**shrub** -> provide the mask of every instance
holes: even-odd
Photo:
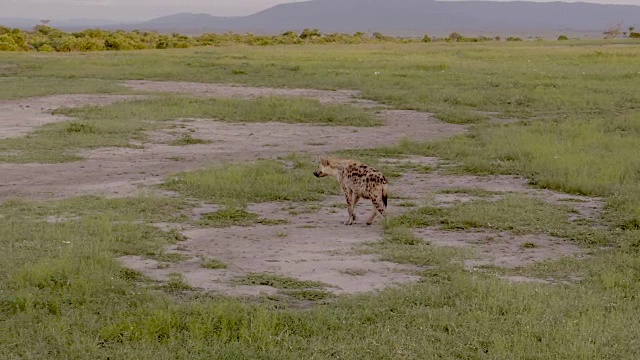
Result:
[[[420,41],[425,42],[436,41],[426,34],[422,39],[416,39],[393,37],[377,32],[370,36],[362,32],[351,34],[341,33],[323,34],[317,29],[304,29],[299,35],[292,31],[287,31],[279,35],[264,35],[227,33],[221,34],[208,33],[198,36],[190,36],[177,33],[165,34],[135,30],[129,32],[121,30],[111,31],[95,28],[77,32],[67,33],[43,23],[34,27],[30,32],[0,26],[0,51],[58,51],[56,52],[119,50],[186,48],[196,46],[203,46],[235,44],[241,44],[265,46],[280,44],[303,44],[307,43],[318,44],[332,43],[349,44],[357,44],[379,42],[407,43]],[[463,39],[458,33],[452,33],[455,41],[485,41],[483,37],[476,39]]]
[[[450,33],[447,39],[449,40],[447,41],[451,41],[455,42],[459,41],[462,37],[462,35],[457,32],[453,32],[451,33]]]
[[[559,41],[563,41],[568,40],[568,37],[565,35],[560,35],[557,40]]]

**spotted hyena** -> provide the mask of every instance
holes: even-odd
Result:
[[[372,213],[367,222],[368,226],[372,223],[378,212],[386,217],[386,212],[388,193],[388,184],[387,180],[381,172],[370,166],[354,160],[320,157],[320,167],[313,173],[316,177],[333,176],[337,179],[345,195],[346,199],[349,216],[348,220],[343,224],[348,225],[352,225],[356,218],[354,211],[357,203],[360,197],[371,200],[374,206]]]

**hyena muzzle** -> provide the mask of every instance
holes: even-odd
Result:
[[[388,194],[388,184],[387,180],[381,172],[370,166],[354,160],[346,159],[327,158],[321,157],[318,169],[313,173],[316,177],[333,176],[337,179],[345,195],[348,209],[349,217],[344,225],[351,225],[356,219],[354,210],[359,199],[362,198],[371,200],[374,206],[371,215],[367,221],[367,226],[372,224],[378,212],[382,215],[386,217],[386,213]]]

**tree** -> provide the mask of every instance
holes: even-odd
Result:
[[[560,35],[557,40],[561,41],[568,40],[568,37],[565,35]]]
[[[422,38],[422,42],[428,43],[426,42],[432,42],[432,38],[427,34]]]
[[[449,34],[448,39],[450,41],[456,42],[460,40],[462,37],[462,35],[457,32],[453,32]]]
[[[312,30],[308,29],[304,29],[300,35],[299,37],[302,39],[309,39],[315,37],[320,37],[321,35],[318,29],[314,29]]]
[[[615,38],[621,34],[622,22],[621,20],[620,22],[606,30],[602,33],[605,35],[604,39],[611,39]]]

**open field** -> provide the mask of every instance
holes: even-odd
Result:
[[[246,47],[75,54],[0,53],[0,245],[0,359],[331,359],[635,359],[640,357],[640,250],[640,90],[639,45],[629,42],[457,43]],[[389,218],[364,225],[371,203],[360,202],[356,224],[347,227],[345,202],[334,179],[316,179],[312,174],[321,153],[359,158],[383,170],[390,182]]]

